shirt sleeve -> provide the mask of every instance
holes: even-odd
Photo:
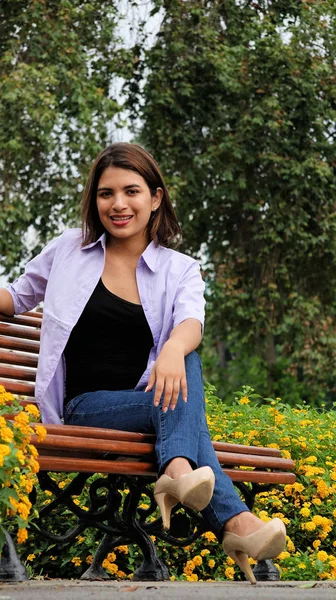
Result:
[[[19,314],[35,308],[38,303],[44,299],[45,291],[52,265],[58,243],[60,238],[58,237],[47,245],[40,254],[33,258],[26,266],[24,273],[10,285],[6,288],[12,296],[14,305],[14,313]]]
[[[180,281],[175,297],[173,309],[173,327],[175,327],[188,318],[194,318],[200,321],[203,330],[204,325],[205,303],[204,294],[205,286],[200,273],[200,268],[197,262],[193,261],[188,267]]]

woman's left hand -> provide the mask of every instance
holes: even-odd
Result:
[[[146,392],[152,390],[155,384],[154,405],[159,405],[162,394],[164,394],[163,398],[162,407],[163,412],[167,412],[168,408],[175,409],[180,391],[181,389],[183,401],[187,402],[187,386],[185,366],[185,358],[183,345],[178,340],[169,339],[164,345],[154,365],[149,378],[148,384],[145,390]]]

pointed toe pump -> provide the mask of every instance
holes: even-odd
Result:
[[[160,509],[164,529],[168,530],[170,526],[170,516],[172,508],[179,503],[197,511],[203,510],[209,503],[213,494],[215,479],[214,473],[210,467],[205,466],[183,475],[178,478],[174,479],[165,474],[160,477],[156,483],[154,490],[154,497]]]
[[[257,583],[248,560],[249,556],[258,561],[275,558],[284,550],[286,543],[286,530],[282,521],[278,518],[274,518],[257,531],[247,536],[239,536],[228,532],[224,533],[223,542],[223,548],[225,553],[232,558],[241,569],[252,584]]]

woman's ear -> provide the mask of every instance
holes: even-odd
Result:
[[[159,208],[163,196],[163,192],[162,188],[158,187],[156,190],[155,194],[152,197],[152,211],[156,212],[155,211]]]

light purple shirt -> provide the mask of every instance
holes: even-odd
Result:
[[[81,229],[70,229],[48,244],[39,255],[27,264],[25,271],[14,283],[7,288],[13,297],[15,314],[19,314],[32,309],[44,299],[40,352],[36,379],[35,394],[44,423],[61,423],[65,388],[65,364],[63,352],[71,332],[95,288],[103,272],[105,260],[106,238],[105,233],[95,242],[83,248]],[[145,389],[153,365],[164,344],[167,340],[173,328],[188,318],[195,318],[204,324],[204,286],[197,261],[183,254],[151,242],[140,257],[136,271],[137,284],[142,306],[153,336],[154,345],[150,352],[146,369],[135,389]]]

